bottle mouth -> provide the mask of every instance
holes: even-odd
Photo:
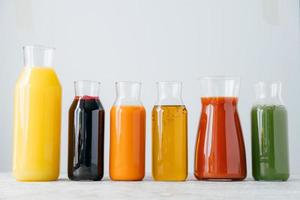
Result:
[[[181,81],[157,81],[156,84],[158,88],[172,88],[176,87],[180,89],[181,91],[182,83]]]
[[[173,80],[169,81],[157,81],[156,84],[182,84],[182,82],[180,81]]]
[[[81,84],[79,83],[86,84],[94,84],[101,85],[101,83],[97,81],[89,80],[77,80],[73,82],[75,83],[73,84]]]
[[[139,81],[117,81],[116,80],[115,85],[122,85],[120,84],[125,85],[139,85],[143,84]]]
[[[279,80],[270,80],[266,81],[259,81],[253,85],[256,87],[266,87],[274,85],[281,86],[282,82]]]
[[[46,50],[56,50],[56,48],[54,47],[42,45],[27,45],[23,46],[24,51],[26,49],[31,49]]]
[[[240,77],[238,76],[225,76],[221,75],[219,76],[201,76],[196,79],[197,80],[201,80],[199,81],[204,80],[226,80],[224,81],[228,80],[231,80],[240,81]]]

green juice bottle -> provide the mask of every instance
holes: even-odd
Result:
[[[256,93],[256,104],[252,107],[251,114],[251,127],[252,133],[251,137],[252,141],[252,172],[255,180],[274,181],[286,181],[289,177],[289,164],[288,141],[287,111],[282,102],[281,97],[281,82],[274,82],[268,83],[260,82],[255,85]]]

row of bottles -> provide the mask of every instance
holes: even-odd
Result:
[[[61,104],[62,89],[52,65],[52,58],[54,49],[37,46],[24,46],[25,66],[16,84],[15,91],[13,173],[16,179],[22,181],[45,181],[56,180],[59,175],[60,150]],[[201,77],[202,107],[195,149],[194,176],[200,180],[243,180],[247,175],[245,149],[242,130],[237,107],[239,87],[239,79],[234,77]],[[152,110],[152,175],[155,181],[184,181],[188,174],[188,132],[187,128],[188,120],[188,113],[181,96],[182,84],[178,82],[157,82],[158,99]],[[100,83],[92,81],[75,81],[75,97],[69,109],[68,160],[68,175],[71,180],[101,180],[103,176],[104,138],[104,126],[105,112],[99,98]],[[116,99],[110,111],[110,134],[109,173],[111,180],[143,180],[145,173],[145,152],[146,112],[140,99],[141,89],[141,82],[116,82]],[[287,112],[281,100],[281,83],[260,83],[256,85],[257,100],[251,111],[252,137],[252,169],[255,180],[287,180],[289,176],[288,143],[287,131]]]

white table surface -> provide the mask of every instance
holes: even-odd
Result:
[[[257,182],[250,179],[240,182],[225,182],[203,181],[195,181],[192,175],[187,182],[155,182],[148,178],[140,182],[121,182],[111,181],[105,177],[103,181],[91,182],[80,182],[70,181],[63,175],[58,181],[52,182],[16,182],[10,173],[0,173],[0,200],[12,199],[21,200],[65,200],[69,199],[74,200],[78,199],[83,200],[95,199],[99,200],[108,199],[134,199],[138,200],[147,199],[198,199],[231,199],[254,199],[258,200],[265,199],[279,200],[294,199],[300,200],[300,176],[293,176],[286,182]]]

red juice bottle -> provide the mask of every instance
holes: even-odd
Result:
[[[241,125],[237,108],[238,99],[237,96],[239,88],[239,78],[215,77],[207,77],[201,79],[202,90],[204,94],[201,99],[202,104],[202,108],[199,125],[195,151],[195,169],[194,173],[196,178],[200,180],[202,179],[206,180],[210,179],[225,180],[243,180],[246,176],[246,162],[245,149]]]

